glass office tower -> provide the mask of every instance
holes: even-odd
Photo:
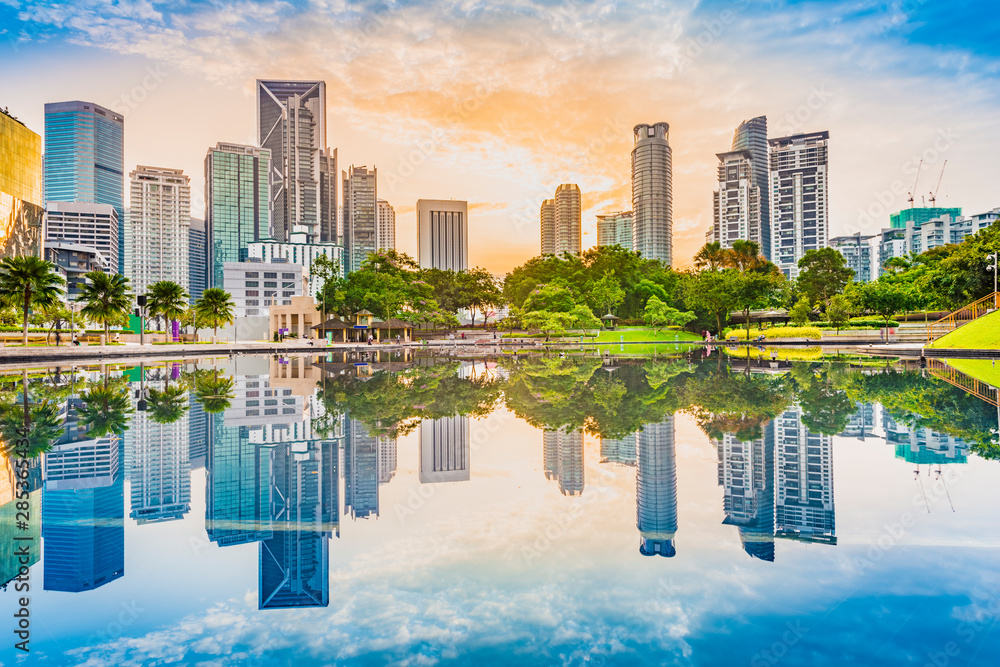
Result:
[[[99,203],[112,205],[117,213],[119,228],[118,273],[125,273],[124,224],[124,116],[91,102],[79,101],[47,103],[44,108],[45,149],[44,160],[45,186],[44,201]]]
[[[44,202],[42,192],[42,170],[41,137],[8,113],[0,110],[0,257],[31,255],[42,256],[42,233],[44,210]]]

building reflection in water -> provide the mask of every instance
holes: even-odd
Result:
[[[432,483],[466,481],[471,478],[470,461],[470,419],[464,415],[437,419],[424,419],[420,425],[420,461],[419,478],[421,483]]]
[[[345,422],[344,459],[345,493],[345,514],[349,512],[352,518],[378,517],[379,513],[379,437],[370,434],[364,424],[358,420],[347,418]]]
[[[836,545],[833,478],[832,437],[811,432],[802,422],[803,413],[800,406],[791,406],[772,421],[774,431],[776,473],[775,532],[777,537]]]
[[[675,416],[671,416],[661,423],[645,425],[637,435],[637,463],[636,486],[637,522],[640,538],[639,552],[646,556],[659,555],[670,558],[676,554],[674,540],[678,525],[677,506],[675,442]]]
[[[585,485],[583,439],[582,431],[564,429],[543,431],[543,458],[545,475],[547,479],[558,481],[560,492],[564,495],[573,496],[582,495]]]
[[[42,525],[41,534],[44,539],[44,590],[77,592],[95,589],[124,576],[124,459],[120,436],[114,433],[97,438],[90,438],[78,418],[78,411],[84,404],[78,397],[67,400],[63,434],[44,457],[44,489],[42,499]]]
[[[775,508],[774,499],[774,423],[770,422],[764,428],[764,437],[750,441],[742,441],[732,435],[726,435],[720,440],[714,440],[718,454],[718,480],[724,491],[723,498],[725,517],[723,524],[737,526],[741,543],[745,552],[752,557],[767,561],[774,561]]]

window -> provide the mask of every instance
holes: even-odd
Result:
[[[253,397],[259,397],[260,394],[259,391],[247,391],[246,395],[247,395],[248,398]]]
[[[277,408],[267,408],[269,409],[265,409],[265,415],[276,415],[279,413],[278,412]]]
[[[246,406],[249,407],[255,407],[259,406],[259,400],[247,400],[246,402]]]
[[[265,272],[263,277],[265,278],[263,279],[276,279],[277,277],[277,273],[275,272]]]
[[[246,288],[255,287],[253,288],[259,287],[259,281],[246,281],[245,286]]]
[[[259,272],[245,272],[245,278],[259,278]]]
[[[259,296],[259,294],[258,290],[248,290],[244,293],[246,297],[255,297]]]
[[[294,291],[284,291],[282,294],[283,297],[293,297],[294,295]]]
[[[295,278],[295,274],[293,273],[282,273],[282,279],[287,280],[294,280]]]
[[[248,307],[254,307],[259,306],[259,300],[254,299],[256,300],[246,300],[245,305]]]
[[[264,287],[267,288],[277,288],[277,282],[269,282],[265,281],[264,283]],[[253,285],[256,286],[256,283]]]
[[[258,409],[255,409],[251,410],[246,410],[246,416],[259,416],[260,413]]]

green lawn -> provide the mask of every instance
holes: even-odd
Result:
[[[625,342],[635,342],[660,341],[664,342],[687,341],[698,341],[702,340],[699,335],[684,331],[673,329],[665,329],[659,332],[649,328],[621,328],[613,331],[601,331],[597,338],[587,339],[591,342],[604,343],[618,343],[623,337]]]
[[[928,347],[944,349],[1000,349],[1000,311],[996,311],[975,320],[931,343]]]
[[[995,366],[994,361],[986,359],[945,359],[946,363],[961,372],[969,376],[992,385],[994,387],[1000,388],[1000,367]]]

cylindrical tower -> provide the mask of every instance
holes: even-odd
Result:
[[[641,253],[644,258],[661,260],[669,266],[672,262],[672,158],[668,138],[669,126],[665,121],[652,124],[641,124],[633,127],[635,144],[632,154],[632,197],[634,217],[633,249]]]

